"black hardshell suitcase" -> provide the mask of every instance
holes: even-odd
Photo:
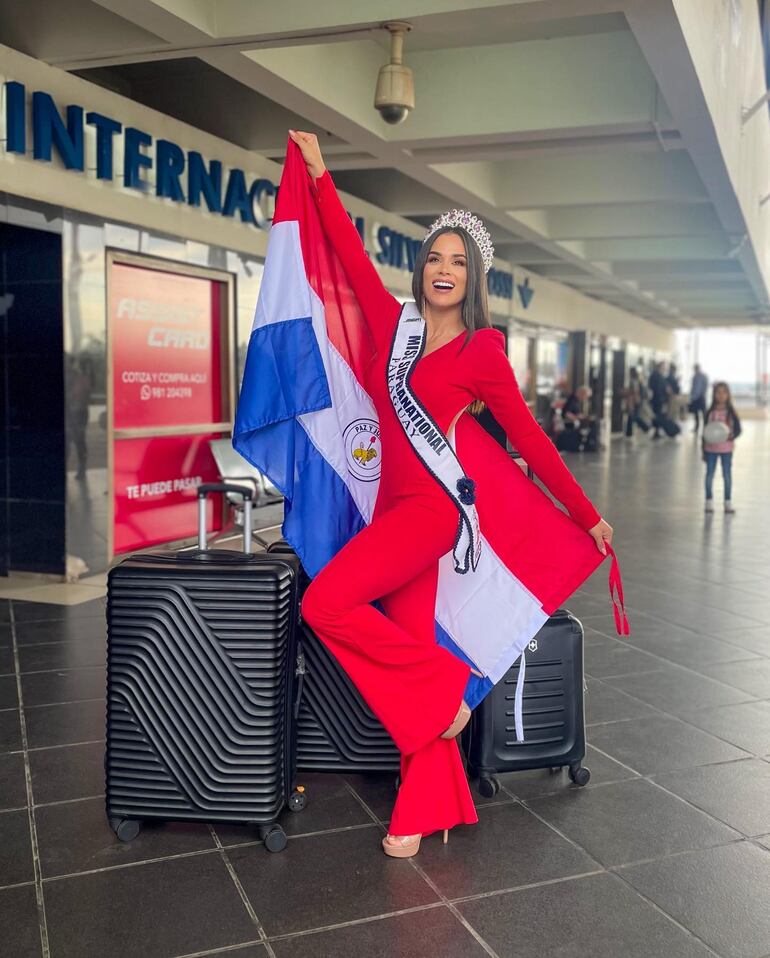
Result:
[[[555,771],[568,766],[571,780],[582,787],[589,781],[590,771],[581,764],[585,756],[583,630],[579,621],[567,611],[559,610],[551,616],[525,650],[526,660],[522,709],[524,741],[517,743],[514,722],[514,699],[519,670],[518,660],[487,696],[474,710],[464,740],[470,777],[478,780],[478,790],[486,797],[492,797],[500,790],[499,773],[545,768]]]
[[[520,664],[518,660],[472,713],[472,718],[463,735],[470,777],[478,780],[478,791],[485,797],[493,797],[500,789],[499,773],[547,768],[555,772],[568,765],[571,780],[581,786],[589,783],[590,771],[581,764],[585,756],[583,629],[581,623],[566,610],[556,610],[523,652],[526,659],[522,709],[524,742],[516,741],[514,703]],[[521,460],[520,455],[515,451],[510,454],[514,460]],[[527,465],[527,477],[533,479],[532,469]]]
[[[286,836],[276,821],[286,805],[298,812],[305,804],[304,788],[293,789],[296,746],[293,729],[298,601],[298,563],[288,557],[205,549],[205,496],[211,492],[243,492],[242,487],[211,483],[198,489],[202,534],[198,550],[131,556],[112,569],[108,579],[108,634],[106,800],[108,818],[118,837],[127,841],[136,836],[143,820],[176,820],[256,824],[269,851],[279,851],[286,847]],[[245,492],[244,540],[246,552],[250,550],[250,496]]]
[[[665,414],[661,414],[655,418],[653,425],[658,428],[661,428],[666,433],[667,437],[672,438],[676,437],[681,431],[680,426],[673,420]]]
[[[337,661],[305,623],[301,623],[299,636],[300,658],[304,666],[303,685],[296,717],[297,753],[297,768],[301,771],[359,772],[397,772],[400,768],[400,755],[391,737],[367,705],[354,685]],[[268,546],[268,553],[274,555],[295,555],[284,539]],[[301,574],[301,592],[309,581],[303,570]]]

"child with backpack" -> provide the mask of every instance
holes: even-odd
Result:
[[[705,512],[710,513],[714,511],[713,494],[713,483],[718,461],[721,465],[724,488],[724,512],[730,514],[735,512],[731,499],[732,489],[732,460],[735,440],[742,431],[741,423],[732,403],[730,389],[726,382],[714,383],[712,403],[706,414],[702,439],[703,457],[706,464],[705,490],[706,494]]]

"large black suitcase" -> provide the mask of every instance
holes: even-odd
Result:
[[[386,772],[400,770],[400,754],[390,736],[365,702],[352,682],[333,656],[306,624],[301,622],[299,636],[299,655],[303,668],[303,685],[296,716],[297,768],[301,771],[354,772]],[[268,554],[294,556],[293,550],[284,539],[268,545]],[[300,575],[302,592],[309,581],[303,570]]]
[[[269,851],[281,851],[287,839],[276,820],[287,805],[296,812],[305,806],[305,789],[293,787],[296,745],[293,729],[298,601],[298,564],[289,557],[206,549],[204,499],[209,492],[242,492],[242,488],[226,484],[203,485],[198,489],[202,534],[198,550],[131,556],[112,569],[108,578],[108,633],[106,799],[108,820],[121,840],[132,840],[144,819],[245,823],[257,825]],[[250,492],[245,492],[244,547],[250,551]]]
[[[552,615],[525,650],[525,673],[523,687],[523,743],[516,740],[514,716],[514,700],[520,665],[519,659],[475,709],[463,740],[471,779],[478,779],[478,790],[486,797],[492,797],[500,790],[499,773],[545,768],[556,770],[568,765],[570,778],[578,785],[586,785],[591,772],[581,764],[585,754],[583,632],[580,622],[567,611],[560,610]]]
[[[653,421],[654,428],[662,429],[666,433],[667,437],[672,438],[676,437],[681,431],[680,426],[668,416],[664,414],[659,414]]]

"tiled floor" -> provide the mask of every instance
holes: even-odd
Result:
[[[538,772],[504,776],[504,790],[492,800],[479,799],[479,825],[455,829],[447,846],[431,836],[414,861],[387,860],[378,846],[393,800],[393,776],[301,776],[311,798],[304,813],[284,816],[289,842],[284,854],[269,855],[247,828],[176,825],[149,827],[130,845],[117,842],[106,824],[103,805],[104,670],[104,601],[65,606],[2,600],[0,606],[0,946],[7,958],[152,958],[218,954],[249,958],[408,958],[433,954],[442,958],[584,956],[594,958],[765,958],[770,952],[770,512],[767,507],[767,477],[770,473],[770,425],[747,424],[735,460],[736,516],[702,515],[700,460],[689,433],[676,441],[617,443],[604,455],[571,458],[570,465],[616,528],[634,636],[613,638],[603,572],[568,604],[585,622],[590,785],[580,790],[562,776]]]

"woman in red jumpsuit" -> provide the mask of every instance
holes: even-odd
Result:
[[[343,547],[310,584],[302,604],[303,617],[344,668],[401,751],[401,783],[383,849],[391,857],[410,857],[418,851],[421,837],[450,827],[478,822],[456,739],[470,714],[462,698],[471,668],[435,641],[435,612],[439,558],[453,550],[458,528],[458,509],[417,455],[394,411],[386,380],[389,349],[402,305],[385,289],[339,199],[314,135],[290,130],[307,166],[324,230],[342,264],[374,340],[376,351],[365,385],[379,416],[382,457],[380,484],[372,522]],[[533,471],[604,552],[613,530],[599,516],[530,412],[521,395],[505,352],[503,335],[489,327],[482,252],[468,233],[455,228],[433,232],[424,244],[415,269],[413,289],[428,328],[425,349],[411,377],[411,388],[445,434],[471,402],[484,402]],[[380,599],[384,615],[370,603]]]

